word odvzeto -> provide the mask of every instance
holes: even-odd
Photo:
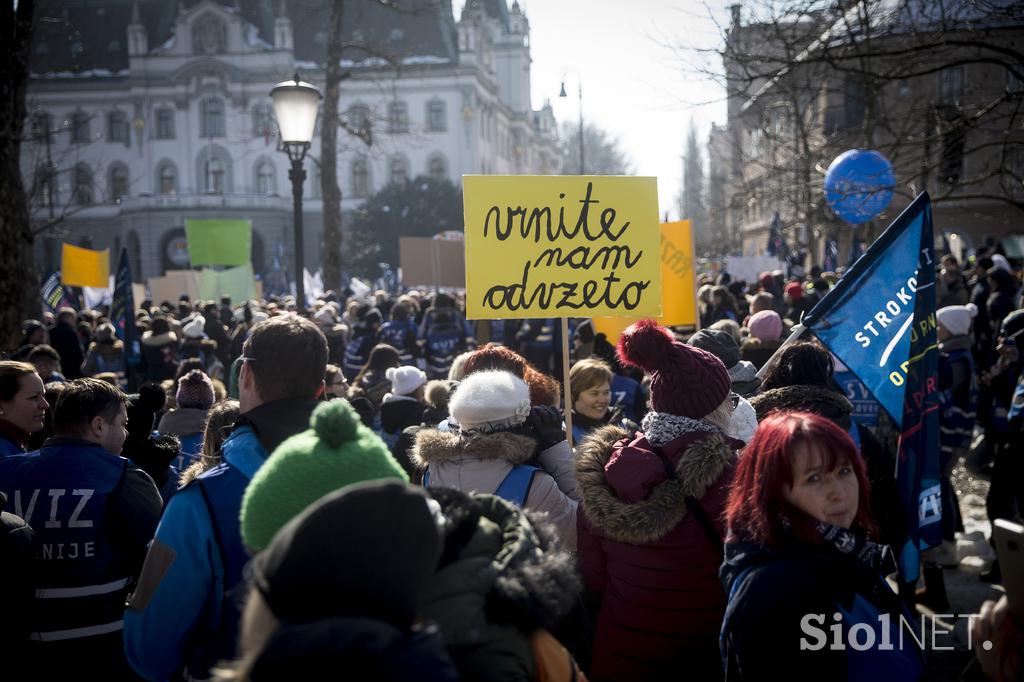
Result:
[[[495,310],[504,310],[568,308],[575,310],[601,307],[635,309],[641,302],[643,293],[651,284],[650,280],[630,280],[627,272],[641,260],[644,251],[633,252],[629,245],[614,245],[631,224],[627,221],[616,227],[616,209],[609,207],[602,210],[598,218],[599,228],[592,228],[590,221],[591,206],[601,203],[592,197],[594,183],[588,182],[585,197],[579,200],[580,207],[575,226],[569,229],[565,222],[565,205],[559,205],[556,224],[551,207],[507,207],[491,206],[486,214],[483,236],[496,238],[500,243],[515,237],[541,244],[542,239],[551,244],[560,238],[579,241],[580,237],[592,243],[606,238],[614,244],[595,248],[585,244],[566,249],[551,246],[525,262],[520,282],[492,286],[483,296],[483,305]],[[577,281],[531,281],[537,267],[554,267],[588,271],[596,265],[612,271],[602,277]],[[618,276],[615,270],[624,265],[625,278]],[[559,200],[565,200],[565,193],[559,193]]]

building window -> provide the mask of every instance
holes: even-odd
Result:
[[[31,122],[31,135],[35,138],[41,138],[49,135],[51,130],[51,118],[49,114],[45,112],[37,112],[32,115]]]
[[[408,180],[408,164],[404,157],[400,156],[395,156],[390,159],[389,164],[389,180],[391,184],[398,185],[404,185]]]
[[[200,135],[205,138],[224,137],[225,133],[225,124],[224,105],[222,100],[218,98],[209,98],[202,101],[200,108]]]
[[[865,83],[862,77],[850,74],[845,80],[844,103],[844,128],[856,128],[863,124],[866,107],[866,90]]]
[[[443,157],[439,156],[432,156],[428,163],[428,175],[433,179],[437,181],[447,180],[447,165]]]
[[[269,161],[262,161],[257,165],[256,174],[256,193],[264,195],[276,194],[276,175],[274,165]]]
[[[349,108],[346,113],[346,120],[349,126],[354,129],[360,131],[368,130],[370,127],[370,113],[368,108],[364,105],[360,104],[356,104]]]
[[[367,160],[364,158],[360,158],[353,161],[351,165],[351,191],[353,196],[363,198],[369,196],[370,190],[369,169]]]
[[[273,115],[270,106],[263,104],[257,104],[252,111],[252,121],[253,131],[252,133],[254,138],[263,138],[267,144],[276,134]]]
[[[34,204],[40,207],[53,206],[56,202],[56,197],[52,195],[54,192],[53,175],[52,168],[42,165],[37,168],[34,176],[32,194],[32,199]]]
[[[939,73],[940,77],[939,100],[941,104],[954,106],[958,106],[963,102],[964,90],[964,67],[961,65],[944,69]]]
[[[959,121],[951,123],[949,129],[942,131],[940,170],[940,179],[951,188],[959,183],[963,174],[965,140],[966,132],[966,125]]]
[[[73,171],[73,199],[75,204],[82,206],[87,206],[93,204],[93,182],[91,170],[83,164],[78,164]]]
[[[170,162],[165,162],[159,166],[158,173],[158,192],[165,195],[177,193],[176,171],[174,165]]]
[[[155,133],[156,139],[175,139],[174,110],[166,107],[157,110],[156,115],[156,124]]]
[[[440,100],[431,100],[427,106],[427,129],[432,132],[442,132],[446,131],[446,110],[445,103]]]
[[[216,156],[207,160],[204,165],[205,186],[205,192],[215,194],[223,194],[225,190],[225,169],[223,161]]]
[[[129,127],[127,116],[122,112],[118,111],[114,111],[107,114],[107,141],[111,143],[121,143],[127,146],[130,142]]]
[[[114,164],[109,171],[109,180],[108,187],[111,200],[115,203],[122,197],[128,196],[129,192],[129,173],[127,167],[122,164]]]
[[[389,104],[388,109],[388,133],[407,133],[409,128],[408,111],[407,105],[404,102],[398,101],[394,101]]]
[[[90,117],[83,112],[76,112],[71,115],[69,125],[71,132],[71,142],[77,144],[84,144],[91,141],[90,121]]]

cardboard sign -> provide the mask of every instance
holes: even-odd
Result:
[[[181,294],[188,294],[193,302],[198,298],[198,273],[191,270],[168,270],[163,277],[149,278],[148,283],[152,300],[156,306],[165,301],[177,303]]]
[[[466,283],[465,260],[465,246],[461,240],[437,239],[422,237],[400,237],[399,244],[403,286],[408,287],[427,287],[451,289],[463,289]]]
[[[466,259],[467,317],[474,319],[616,316],[659,316],[661,312],[661,278],[656,178],[648,177],[592,176],[464,176]]]
[[[691,220],[660,224],[661,238],[662,315],[658,320],[659,324],[670,326],[678,325],[696,327],[698,323],[696,300],[696,284],[694,262],[694,243]],[[602,317],[593,319],[594,333],[604,333],[610,342],[615,344],[622,330],[641,318],[617,318]]]

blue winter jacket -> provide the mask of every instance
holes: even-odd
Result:
[[[124,642],[128,660],[138,674],[149,680],[167,680],[193,659],[196,647],[216,637],[223,627],[237,628],[237,623],[224,623],[225,564],[221,550],[238,553],[241,543],[240,537],[217,539],[200,480],[179,491],[170,499],[147,556],[138,588],[132,597],[124,619]],[[251,427],[243,426],[233,431],[222,447],[222,461],[250,480],[268,456]],[[219,501],[235,508],[239,514],[244,485],[237,490],[237,499]],[[225,467],[218,467],[203,474],[200,478],[219,474]],[[195,670],[192,675],[203,677],[207,671]],[[234,590],[239,585],[228,585],[227,590]],[[240,557],[228,557],[232,564]]]

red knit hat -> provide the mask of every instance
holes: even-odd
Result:
[[[616,354],[621,362],[639,367],[651,375],[651,404],[655,411],[698,419],[703,418],[719,407],[731,392],[731,379],[723,363],[715,356],[701,349],[675,340],[670,331],[651,320],[642,320],[627,328],[620,336]]]

